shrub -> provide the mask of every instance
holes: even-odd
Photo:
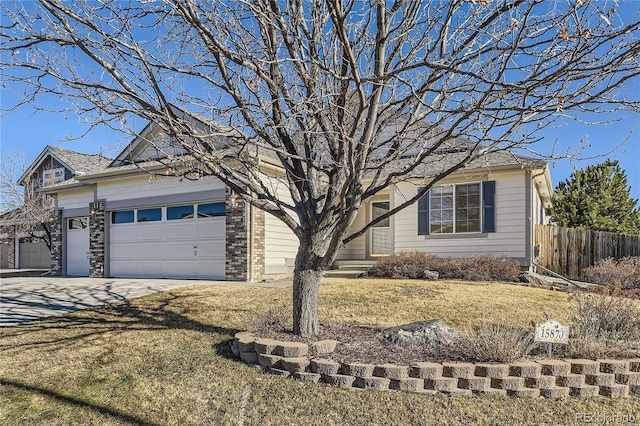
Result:
[[[477,328],[468,328],[466,335],[460,338],[456,343],[454,349],[455,357],[460,359],[478,362],[513,362],[527,356],[537,345],[534,341],[534,336],[532,331],[519,327],[512,327],[501,324],[497,324],[481,323]]]
[[[638,356],[640,345],[640,307],[636,301],[631,299],[590,293],[579,293],[572,296],[569,320],[571,326],[569,343],[566,348],[567,356],[593,358],[609,356],[613,357]]]
[[[583,270],[585,281],[604,286],[599,290],[606,294],[640,298],[640,257],[626,257],[617,261],[612,258],[608,258],[597,262],[592,266]]]
[[[437,271],[441,278],[474,281],[517,281],[520,270],[519,261],[504,256],[497,258],[492,255],[483,255],[464,258],[441,258],[435,255],[417,251],[395,253],[380,259],[376,265],[369,271],[368,275],[374,277],[398,279],[403,278],[418,279],[423,278],[425,270]]]

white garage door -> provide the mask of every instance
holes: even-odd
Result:
[[[110,238],[110,275],[116,277],[149,277],[225,279],[225,211],[224,202],[125,210],[111,213]]]
[[[67,218],[67,246],[66,250],[67,264],[67,275],[74,276],[89,276],[89,236],[88,217]]]

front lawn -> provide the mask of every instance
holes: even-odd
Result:
[[[7,425],[114,425],[129,424],[152,425],[245,425],[441,424],[572,424],[580,413],[635,416],[640,419],[640,400],[636,398],[614,400],[602,398],[563,401],[514,399],[502,397],[456,398],[405,393],[346,390],[268,375],[232,359],[229,344],[235,333],[246,328],[256,314],[274,306],[290,305],[291,288],[222,287],[198,285],[0,330],[0,424]],[[361,324],[392,325],[440,317],[455,328],[492,321],[524,325],[545,319],[545,312],[562,321],[566,318],[567,296],[561,293],[511,285],[444,281],[349,280],[323,283],[320,298],[321,321],[350,322]]]

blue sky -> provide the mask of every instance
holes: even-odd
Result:
[[[559,182],[568,178],[573,170],[604,161],[607,153],[626,140],[624,144],[609,155],[609,158],[618,160],[627,175],[633,199],[640,199],[640,114],[630,114],[621,121],[608,124],[596,124],[588,125],[567,121],[561,127],[543,129],[540,135],[545,137],[538,147],[547,148],[557,142],[561,146],[576,145],[582,140],[586,141],[587,148],[577,154],[581,158],[550,161],[552,178],[554,186]],[[130,136],[104,128],[93,130],[88,136],[76,141],[64,141],[69,136],[80,136],[88,129],[88,125],[82,122],[82,118],[71,113],[59,114],[36,111],[28,107],[24,107],[0,119],[0,144],[4,152],[19,150],[31,159],[35,158],[47,144],[89,153],[98,153],[102,151],[107,155],[115,156],[120,148],[130,141]],[[2,89],[2,109],[6,108],[13,95]],[[640,90],[640,83],[636,82],[629,90]],[[140,131],[145,123],[139,123]]]
[[[574,170],[604,161],[608,158],[618,160],[627,175],[633,199],[640,199],[640,114],[632,113],[626,116],[579,117],[593,124],[581,124],[569,119],[552,128],[543,128],[539,134],[543,139],[536,148],[549,155],[549,147],[556,145],[560,151],[570,146],[582,145],[586,148],[575,153],[575,158],[570,158],[550,161],[552,178],[554,186],[559,182],[567,179]],[[47,144],[89,153],[103,153],[108,156],[115,156],[124,145],[130,141],[131,136],[116,132],[105,127],[95,129],[87,135],[76,141],[66,141],[68,136],[77,137],[82,136],[90,127],[83,121],[84,117],[69,113],[50,113],[39,111],[27,106],[23,106],[10,114],[0,117],[0,148],[5,152],[19,150],[30,159],[34,159]],[[4,87],[0,87],[0,104],[3,111],[17,101],[16,94]],[[637,16],[639,1],[628,1],[619,3],[619,13],[631,16]],[[623,90],[633,98],[640,98],[640,80],[627,83]],[[50,99],[41,106],[57,109],[62,101],[58,99]],[[621,119],[607,124],[595,122],[614,118]],[[136,127],[141,130],[146,123],[139,122]]]

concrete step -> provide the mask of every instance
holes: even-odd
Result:
[[[329,270],[324,272],[324,277],[329,278],[341,278],[354,279],[358,278],[359,275],[362,274],[362,271],[355,271],[333,270]]]
[[[346,271],[355,271],[364,272],[368,271],[371,267],[366,265],[342,265],[333,270]]]

